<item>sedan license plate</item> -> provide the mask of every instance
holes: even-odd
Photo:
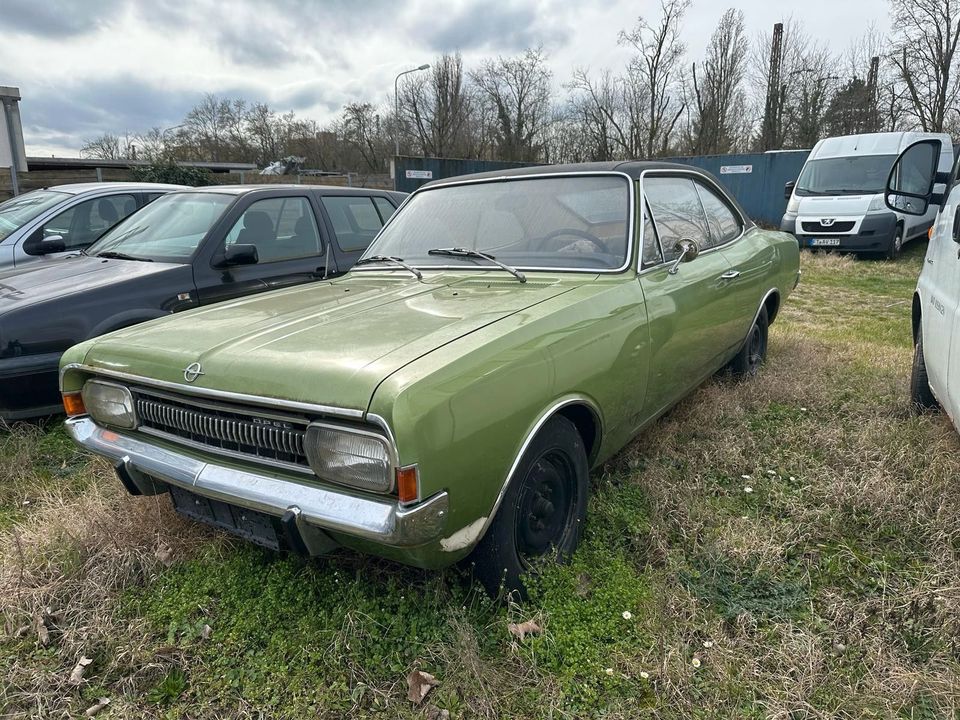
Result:
[[[808,241],[811,247],[834,247],[840,245],[840,238],[812,238]]]
[[[280,550],[280,541],[272,518],[268,515],[234,506],[215,500],[203,497],[174,486],[170,486],[170,492],[176,512],[199,522],[217,527],[259,545],[275,550]]]

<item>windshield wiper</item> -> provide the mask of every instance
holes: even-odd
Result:
[[[125,253],[114,251],[103,251],[92,257],[138,261],[147,262],[153,262],[153,258],[146,258],[134,256]]]
[[[497,260],[493,255],[480,251],[455,247],[453,248],[438,248],[429,250],[427,255],[438,255],[484,259],[494,264],[513,275],[522,283],[526,283],[526,277],[524,273],[508,265]]]
[[[407,264],[400,258],[390,256],[374,255],[359,260],[353,265],[357,266],[363,264],[375,262],[387,262],[396,264],[415,275],[417,279],[422,281],[422,273],[418,269]]]

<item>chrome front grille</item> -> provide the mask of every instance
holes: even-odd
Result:
[[[291,465],[309,471],[304,445],[304,440],[308,419],[294,416],[276,416],[246,408],[202,402],[176,396],[132,389],[140,431],[196,446],[273,464]]]

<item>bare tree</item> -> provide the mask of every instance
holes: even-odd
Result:
[[[369,103],[352,103],[345,106],[338,125],[342,139],[357,152],[365,170],[369,172],[383,172],[386,168],[388,159],[392,154],[390,138],[385,131],[375,107]]]
[[[894,33],[893,37],[894,51],[891,58],[906,89],[906,96],[909,102],[908,112],[925,132],[943,132],[948,113],[956,104],[960,88],[954,65],[960,34],[960,0],[891,0]]]
[[[129,147],[128,138],[123,138],[111,133],[105,133],[97,137],[86,141],[81,148],[80,157],[109,160],[124,159],[129,156]]]
[[[720,154],[730,152],[741,139],[744,122],[743,106],[744,98],[742,87],[747,68],[748,48],[742,11],[730,8],[723,15],[708,45],[700,76],[695,62],[692,67],[692,102],[692,116],[688,130],[689,150],[696,154]]]
[[[597,80],[592,80],[585,69],[576,69],[572,81],[566,86],[570,94],[565,120],[567,137],[577,136],[585,159],[598,161],[611,160],[619,156],[618,147],[622,151],[623,119],[622,114],[623,108],[620,79],[613,76],[610,70],[604,70]]]
[[[507,58],[501,57],[483,64],[479,70],[471,74],[472,79],[495,114],[497,153],[500,159],[516,161],[535,161],[541,158],[545,132],[550,119],[551,107],[551,73],[546,64],[547,58],[541,48],[527,50],[519,56]]]
[[[401,88],[400,108],[405,124],[413,129],[416,144],[424,155],[439,157],[466,157],[473,153],[473,144],[468,134],[469,120],[473,101],[467,84],[460,53],[442,56],[431,65],[431,74],[408,76]]]
[[[644,108],[635,119],[641,136],[641,152],[647,158],[666,154],[676,125],[683,111],[682,101],[677,97],[680,91],[680,69],[686,47],[681,40],[681,22],[690,5],[690,0],[661,0],[661,17],[655,25],[640,17],[631,30],[620,32],[619,43],[633,47],[635,54],[628,66],[626,92],[628,103],[643,99]]]

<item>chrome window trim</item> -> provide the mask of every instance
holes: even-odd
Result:
[[[173,382],[151,379],[129,373],[92,366],[81,363],[69,363],[60,369],[60,389],[63,390],[63,375],[69,370],[78,370],[94,376],[108,377],[126,381],[134,384],[169,390],[185,396],[217,399],[272,409],[281,408],[348,419],[361,420],[365,419],[365,411],[361,410],[279,399],[220,390],[195,387]]]
[[[646,199],[646,195],[643,189],[643,180],[647,175],[678,176],[690,175],[691,180],[697,179],[702,180],[715,191],[719,190],[720,196],[729,200],[728,193],[720,188],[709,176],[692,168],[670,169],[660,168],[645,170],[641,173],[639,178],[641,199]],[[740,221],[741,231],[738,236],[722,244],[700,251],[698,257],[723,249],[742,239],[750,228],[754,226],[753,222],[744,217],[733,204],[729,202],[728,206]],[[643,274],[669,263],[665,260],[659,264],[645,268],[641,268],[638,274]],[[654,222],[654,227],[656,230],[656,223],[654,215],[651,210],[651,218]],[[661,246],[661,254],[663,249],[658,230],[657,239]]]
[[[633,254],[636,236],[636,217],[637,187],[634,178],[627,173],[615,170],[596,171],[548,172],[523,175],[505,175],[486,178],[470,179],[434,184],[418,189],[405,200],[382,228],[380,232],[371,242],[361,259],[374,249],[380,235],[400,213],[403,207],[419,194],[440,188],[489,183],[536,179],[593,176],[612,176],[624,178],[628,187],[628,203],[626,223],[627,228],[627,244],[624,264],[617,268],[551,267],[516,265],[516,269],[533,272],[571,272],[591,274],[618,274],[633,268]],[[494,266],[466,266],[416,265],[417,269],[424,271],[445,269],[470,270],[499,270]],[[356,272],[382,271],[399,272],[401,268],[372,267],[368,266],[354,267],[350,269],[349,274]]]

